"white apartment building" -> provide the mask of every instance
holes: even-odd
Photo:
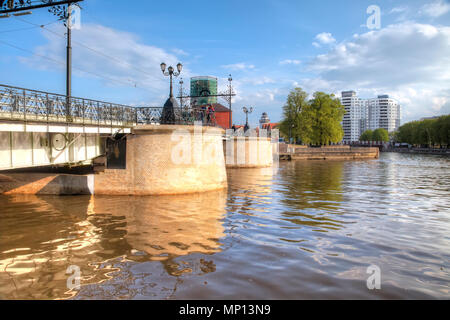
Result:
[[[375,130],[379,128],[383,128],[390,132],[392,132],[398,129],[400,125],[401,113],[401,108],[397,101],[391,98],[387,95],[381,95],[373,99],[362,99],[358,97],[355,91],[344,91],[342,93],[341,102],[346,111],[342,123],[344,131],[344,142],[349,142],[358,141],[362,133],[367,130]]]
[[[345,113],[342,124],[344,131],[344,141],[349,142],[354,141],[358,141],[361,135],[368,127],[368,100],[361,99],[357,96],[355,91],[346,91],[342,92],[341,103],[345,108],[346,113]]]
[[[374,130],[380,128],[384,128],[389,132],[393,132],[397,130],[400,126],[401,114],[401,108],[397,101],[391,98],[387,95],[381,95],[377,98],[368,100],[368,109],[369,113],[368,117],[369,125],[369,129]]]

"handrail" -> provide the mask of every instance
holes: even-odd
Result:
[[[137,107],[95,100],[76,97],[68,97],[64,95],[0,84],[0,119],[14,120],[27,122],[31,121],[72,123],[118,127],[131,127],[142,124],[160,123],[163,107]],[[175,112],[176,124],[192,124],[196,121],[202,121],[204,125],[212,126],[216,125],[215,121],[211,121],[210,117],[193,107],[191,108],[175,108]]]
[[[65,99],[66,99],[66,95],[38,90],[19,87],[2,84],[0,84],[0,89],[1,91],[1,87],[6,87],[8,88],[22,90],[39,93],[48,94],[55,96],[59,96]],[[131,106],[102,101],[101,100],[89,99],[73,96],[72,96],[69,98],[76,99],[81,99],[108,104],[118,105],[133,108],[133,106]]]

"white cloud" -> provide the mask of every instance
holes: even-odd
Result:
[[[450,3],[447,2],[443,0],[437,0],[437,1],[430,3],[424,5],[420,11],[423,14],[434,18],[439,17],[445,14],[450,11]]]
[[[221,67],[226,69],[233,70],[239,70],[254,69],[255,67],[255,66],[251,64],[247,64],[242,62],[240,63],[238,63],[226,65],[222,65]]]
[[[443,111],[450,100],[450,38],[450,27],[438,27],[430,25],[414,23],[404,23],[389,26],[378,31],[373,31],[354,36],[350,41],[345,41],[336,45],[325,54],[317,55],[307,66],[307,71],[316,73],[317,77],[300,81],[302,86],[308,90],[327,90],[331,92],[338,92],[351,89],[358,91],[361,96],[369,97],[385,93],[397,98],[403,105],[405,120],[409,120],[435,114],[439,111]]]
[[[391,9],[388,13],[388,15],[393,15],[395,16],[395,20],[396,22],[400,22],[407,21],[409,18],[410,20],[411,13],[411,9],[407,6],[398,6],[400,7],[395,7]]]
[[[440,111],[442,108],[449,100],[447,97],[434,97],[432,100],[433,105],[432,107],[434,111]]]
[[[407,12],[409,10],[408,7],[404,6],[399,6],[401,7],[394,7],[394,8],[390,10],[389,14],[395,14]]]
[[[295,65],[299,65],[301,62],[300,60],[287,59],[280,61],[279,65],[287,65],[291,64]]]
[[[91,78],[98,78],[109,86],[137,87],[156,92],[167,87],[167,81],[162,74],[159,66],[162,61],[174,66],[180,61],[177,56],[166,51],[164,49],[142,43],[138,37],[131,33],[116,30],[101,25],[85,23],[80,30],[74,30],[72,34],[73,40],[73,65],[75,75]],[[34,49],[36,56],[22,57],[21,61],[30,65],[35,68],[46,70],[65,70],[65,43],[64,30],[61,25],[51,30],[62,36],[58,36],[43,29],[42,33],[47,38],[47,43]],[[189,77],[189,70],[185,67],[182,74]],[[55,61],[61,61],[59,64],[41,57],[45,56]]]
[[[316,47],[320,47],[322,45],[320,44],[328,45],[332,44],[336,42],[336,39],[334,39],[331,33],[323,32],[324,33],[317,34],[315,38],[316,41],[312,44]]]

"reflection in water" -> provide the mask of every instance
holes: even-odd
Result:
[[[268,169],[234,169],[228,171],[228,190],[194,195],[154,197],[134,197],[76,196],[70,197],[0,196],[0,299],[210,299],[393,298],[450,298],[449,209],[450,174],[448,158],[393,154],[383,154],[379,160],[338,162],[301,162],[281,163],[279,170]],[[382,291],[369,291],[366,285],[368,265],[378,265],[382,272]],[[68,290],[66,270],[71,264],[81,267],[81,290]]]
[[[270,198],[272,191],[273,174],[274,170],[271,168],[258,168],[256,169],[227,169],[229,184],[229,191],[228,206],[232,212],[238,212],[242,214],[246,214],[251,215],[255,212],[265,212],[269,208],[271,203]]]
[[[225,214],[226,195],[224,191],[192,195],[155,197],[128,197],[128,199],[101,196],[93,199],[93,207],[97,217],[104,212],[111,216],[123,216],[127,242],[135,249],[146,252],[153,260],[167,260],[167,257],[185,255],[195,252],[210,254],[216,252],[220,249],[219,239],[224,236],[223,229],[220,220]]]
[[[201,258],[193,263],[177,263],[175,257],[196,253],[208,255],[220,251],[219,239],[225,235],[220,220],[225,214],[226,193],[221,191],[187,196],[139,197],[54,197],[18,196],[3,198],[2,202],[9,203],[1,217],[0,236],[0,297],[8,299],[15,298],[53,298],[73,296],[77,292],[68,292],[66,270],[69,265],[78,265],[82,272],[82,283],[100,283],[108,279],[112,279],[115,272],[126,270],[133,266],[133,262],[159,261],[168,275],[175,276],[190,272],[205,273],[214,272],[216,267],[212,260]],[[107,290],[101,289],[103,296],[108,297]],[[93,288],[82,288],[88,291]]]
[[[89,197],[78,197],[70,199],[61,197],[50,197],[46,200],[35,196],[15,196],[1,199],[3,203],[0,228],[0,298],[55,298],[62,294],[65,290],[67,278],[64,273],[68,265],[79,263],[82,256],[97,246],[100,238],[94,226],[86,220],[89,212]]]
[[[330,213],[339,214],[340,204],[343,198],[342,185],[344,162],[302,161],[297,162],[290,162],[282,172],[284,179],[283,186],[286,188],[282,191],[286,196],[281,200],[287,209],[282,213],[286,218],[286,220],[298,225],[315,227],[325,232],[329,229],[335,230],[340,228],[343,222],[334,217],[330,219]]]
[[[226,193],[222,191],[191,195],[148,197],[97,197],[93,200],[96,219],[102,219],[102,212],[107,212],[107,215],[123,217],[123,227],[127,244],[132,248],[134,253],[129,259],[138,261],[142,261],[142,254],[147,260],[161,261],[168,274],[175,275],[192,272],[192,268],[175,263],[174,258],[195,253],[212,254],[221,250],[219,241],[224,235],[224,230],[220,220],[225,215]],[[214,263],[200,259],[201,270],[205,272],[214,272]],[[106,224],[100,221],[99,225],[105,226]]]

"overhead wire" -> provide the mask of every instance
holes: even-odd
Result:
[[[8,30],[0,30],[0,34],[7,33],[23,31],[28,30],[39,28],[44,28],[44,27],[55,23],[59,21],[59,20],[42,25],[34,25],[33,27],[23,28],[14,29]]]
[[[72,43],[74,43],[87,49],[95,53],[111,60],[122,65],[124,65],[133,69],[154,79],[154,80],[164,82],[164,80],[155,76],[136,67],[130,63],[111,56],[104,53],[98,50],[92,48],[80,42],[73,40],[72,39]],[[57,36],[65,39],[67,37],[64,35],[62,35],[54,31],[49,29],[42,25],[42,29],[48,32]],[[25,23],[31,24],[32,25],[36,26],[38,25],[18,17],[14,17],[17,19]]]
[[[45,55],[39,54],[27,49],[20,47],[16,45],[0,39],[0,43],[4,43],[3,44],[16,49],[19,50],[29,53],[33,55],[62,65],[65,65],[66,63],[47,56]],[[79,71],[94,75],[105,80],[106,80],[122,84],[130,85],[131,84],[124,81],[106,77],[97,73],[91,71],[87,71],[77,67],[73,66],[73,68]],[[138,88],[137,86],[134,87]]]

